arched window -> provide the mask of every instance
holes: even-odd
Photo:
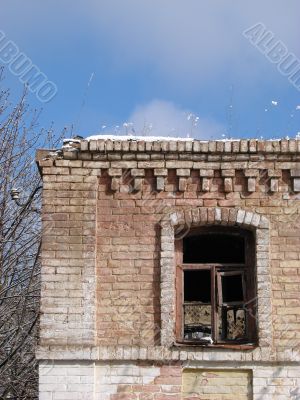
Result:
[[[254,344],[256,340],[256,293],[255,270],[255,242],[253,232],[236,227],[228,227],[216,226],[214,227],[203,227],[192,230],[185,238],[175,241],[176,251],[176,338],[178,342],[202,345]]]

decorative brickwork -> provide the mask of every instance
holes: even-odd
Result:
[[[253,400],[295,400],[299,397],[300,367],[300,185],[300,140],[265,141],[251,140],[230,141],[156,140],[67,140],[62,149],[56,151],[40,150],[37,155],[37,162],[43,178],[43,230],[40,341],[37,356],[40,360],[40,399],[181,400],[183,391],[181,379],[185,369],[231,370],[252,371]],[[174,339],[175,309],[175,287],[174,230],[184,236],[190,228],[204,225],[238,226],[253,231],[255,238],[255,261],[258,309],[258,346],[249,349],[213,348],[176,344]],[[220,395],[214,386],[212,394]]]

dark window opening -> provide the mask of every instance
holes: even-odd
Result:
[[[176,243],[178,265],[176,278],[177,282],[177,320],[176,325],[177,339],[186,343],[206,345],[225,344],[254,344],[256,340],[256,320],[255,315],[256,311],[255,304],[251,300],[255,298],[254,275],[254,244],[253,235],[249,232],[238,229],[231,228],[227,230],[221,227],[210,229],[204,228],[202,232],[194,232]]]
[[[210,303],[211,301],[211,275],[209,270],[200,270],[192,271],[188,270],[184,272],[184,301],[186,302],[199,301],[197,302]]]
[[[192,236],[184,238],[183,243],[183,262],[186,263],[245,263],[245,244],[244,237],[236,235],[210,233],[212,234],[203,234],[196,236]]]
[[[223,303],[239,302],[243,302],[244,300],[243,285],[242,275],[241,274],[237,274],[235,275],[231,275],[227,276],[225,275],[221,277],[222,293],[222,297]]]

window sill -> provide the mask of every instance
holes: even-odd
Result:
[[[175,347],[181,347],[185,346],[190,347],[204,348],[217,349],[222,349],[239,350],[237,351],[244,350],[253,350],[258,347],[258,345],[253,343],[245,344],[230,344],[226,343],[212,344],[198,343],[187,341],[176,341],[174,344]]]

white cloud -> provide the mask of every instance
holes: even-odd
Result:
[[[224,132],[224,127],[213,120],[199,118],[195,127],[193,123],[195,118],[188,119],[188,116],[192,113],[189,111],[178,107],[171,102],[160,100],[154,100],[147,104],[137,107],[129,117],[128,121],[133,123],[133,126],[136,134],[141,134],[155,136],[189,137],[201,139],[220,138]]]
[[[246,2],[238,2],[234,0],[221,1],[181,0],[129,0],[125,1],[115,0],[106,0],[96,3],[92,17],[96,26],[96,32],[108,40],[115,58],[115,65],[121,65],[124,69],[124,64],[133,65],[149,65],[167,81],[177,86],[197,91],[201,85],[214,79],[220,81],[224,75],[227,80],[236,78],[236,74],[250,78],[256,78],[262,73],[265,80],[272,77],[265,71],[273,71],[278,78],[276,69],[243,37],[242,32],[257,22],[263,22],[266,28],[273,31],[276,39],[282,40],[291,51],[297,52],[300,29],[298,19],[300,12],[300,3],[295,0],[291,0],[288,7],[286,2],[279,0],[275,2],[270,0]]]
[[[196,92],[205,84],[211,85],[215,82],[228,81],[241,77],[253,87],[253,80],[258,78],[262,80],[278,79],[276,68],[271,64],[243,37],[242,32],[254,24],[260,22],[274,32],[276,39],[283,41],[290,51],[300,57],[298,41],[300,30],[299,20],[300,4],[299,0],[275,0],[254,0],[250,2],[231,0],[213,0],[209,1],[197,0],[84,0],[58,2],[45,0],[40,4],[33,0],[28,0],[21,10],[18,0],[10,0],[1,7],[2,20],[4,27],[8,24],[16,31],[21,32],[22,37],[30,34],[36,43],[42,31],[44,47],[45,37],[55,37],[58,45],[71,37],[97,48],[97,42],[105,45],[105,57],[115,61],[113,66],[123,71],[127,67],[141,68],[145,66],[175,88]]]
[[[298,42],[300,31],[299,19],[300,9],[300,2],[296,0],[285,1],[281,0],[254,0],[250,2],[231,0],[222,1],[218,0],[205,1],[201,0],[100,0],[83,0],[58,2],[46,0],[39,4],[33,0],[28,0],[20,13],[18,0],[11,0],[2,5],[1,12],[4,25],[9,24],[25,35],[30,33],[37,40],[37,33],[40,29],[47,30],[48,35],[58,36],[60,41],[65,40],[63,35],[72,33],[78,38],[83,27],[85,35],[91,31],[92,40],[105,45],[115,60],[115,64],[123,68],[127,65],[151,65],[154,70],[176,84],[189,83],[191,87],[214,76],[221,78],[223,73],[234,75],[238,71],[255,74],[258,68],[273,68],[257,50],[253,48],[242,35],[243,31],[256,23],[261,22],[274,33],[276,38],[282,40],[291,51],[300,57]],[[45,25],[45,16],[49,23]]]

